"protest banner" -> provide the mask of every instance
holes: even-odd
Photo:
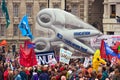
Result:
[[[55,58],[53,58],[49,60],[48,64],[51,66],[57,64],[57,62]]]
[[[47,52],[37,52],[36,55],[37,60],[38,64],[45,65],[47,64],[48,65],[50,60],[54,58],[54,51],[49,51]]]
[[[101,41],[104,40],[109,46],[113,46],[117,41],[120,41],[120,35],[104,35],[100,36],[96,38],[96,37],[91,39],[90,41],[91,47],[96,49],[100,48]]]
[[[68,64],[69,64],[70,59],[72,55],[72,52],[69,51],[62,48],[60,50],[60,62],[62,62]]]

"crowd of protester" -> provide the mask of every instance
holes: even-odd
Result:
[[[102,63],[98,69],[98,71],[96,71],[92,69],[92,65],[91,64],[87,67],[85,67],[83,66],[83,62],[82,62],[78,59],[71,59],[69,65],[67,64],[62,63],[58,62],[57,64],[53,65],[38,65],[31,67],[24,67],[19,64],[18,60],[18,56],[15,57],[14,60],[8,59],[10,60],[6,60],[7,58],[5,54],[1,53],[0,54],[0,80],[120,80],[120,66],[119,64],[115,64],[111,66],[110,67],[110,62],[106,62],[108,63],[106,65],[102,65]]]

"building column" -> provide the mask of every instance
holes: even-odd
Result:
[[[103,18],[108,18],[108,7],[107,3],[104,3],[104,11]]]
[[[53,7],[52,0],[49,0],[49,4],[48,2],[49,6],[49,8],[52,8]]]
[[[120,9],[120,3],[117,3],[116,6],[116,16],[120,16],[120,12],[119,7]]]
[[[34,4],[33,9],[36,9],[32,11],[35,13],[33,15],[34,19],[33,17],[33,22],[32,26],[35,26],[35,27],[32,27],[33,33],[33,35],[36,35],[36,30],[35,32],[36,27],[35,29],[36,26],[36,16],[40,10],[40,6],[39,2],[35,0],[33,6]]]
[[[65,3],[66,5],[65,1],[66,0],[61,0],[61,9],[65,10],[65,6],[66,8]]]
[[[7,39],[9,36],[9,38],[13,37],[13,25],[11,24],[14,24],[13,19],[14,15],[13,17],[13,3],[12,2],[8,0],[7,3],[8,4],[7,7],[10,20],[10,25],[8,27],[10,30],[7,29],[6,34]],[[5,20],[5,22],[6,22],[6,21]]]
[[[111,12],[110,8],[110,4],[108,4],[107,7],[107,18],[111,19],[110,18],[110,13],[111,15],[110,10]]]
[[[110,5],[108,4],[108,0],[104,0],[104,4],[103,2],[104,6],[104,11],[103,18],[110,18]]]
[[[25,0],[21,0],[22,5],[21,3],[20,6],[20,18],[24,17],[22,16],[25,15],[26,11],[26,1]]]
[[[84,21],[87,22],[88,20],[88,0],[84,0]]]

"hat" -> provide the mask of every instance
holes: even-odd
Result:
[[[60,71],[63,71],[64,69],[63,65],[61,68],[60,66]]]

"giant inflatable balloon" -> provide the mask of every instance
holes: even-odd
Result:
[[[95,52],[93,57],[92,64],[93,70],[98,71],[99,66],[102,64],[106,65],[104,64],[106,64],[105,60],[103,60],[100,56],[100,50],[96,50],[96,52]]]
[[[36,17],[36,20],[39,25],[40,26],[46,28],[48,28],[54,31],[55,32],[55,36],[50,38],[38,37],[33,40],[34,43],[36,44],[40,44],[40,42],[44,42],[45,45],[46,43],[46,47],[42,50],[35,49],[36,52],[40,52],[47,51],[49,50],[51,46],[50,47],[50,42],[53,41],[61,41],[67,45],[84,53],[88,53],[93,54],[94,52],[94,50],[84,43],[78,40],[79,37],[79,39],[81,38],[85,38],[94,36],[102,34],[101,32],[92,26],[86,23],[79,19],[75,16],[70,13],[67,12],[63,10],[59,9],[49,8],[45,8],[47,9],[44,9],[39,12],[38,13]],[[77,29],[68,29],[67,30],[66,25],[74,26],[76,27],[80,27]]]

